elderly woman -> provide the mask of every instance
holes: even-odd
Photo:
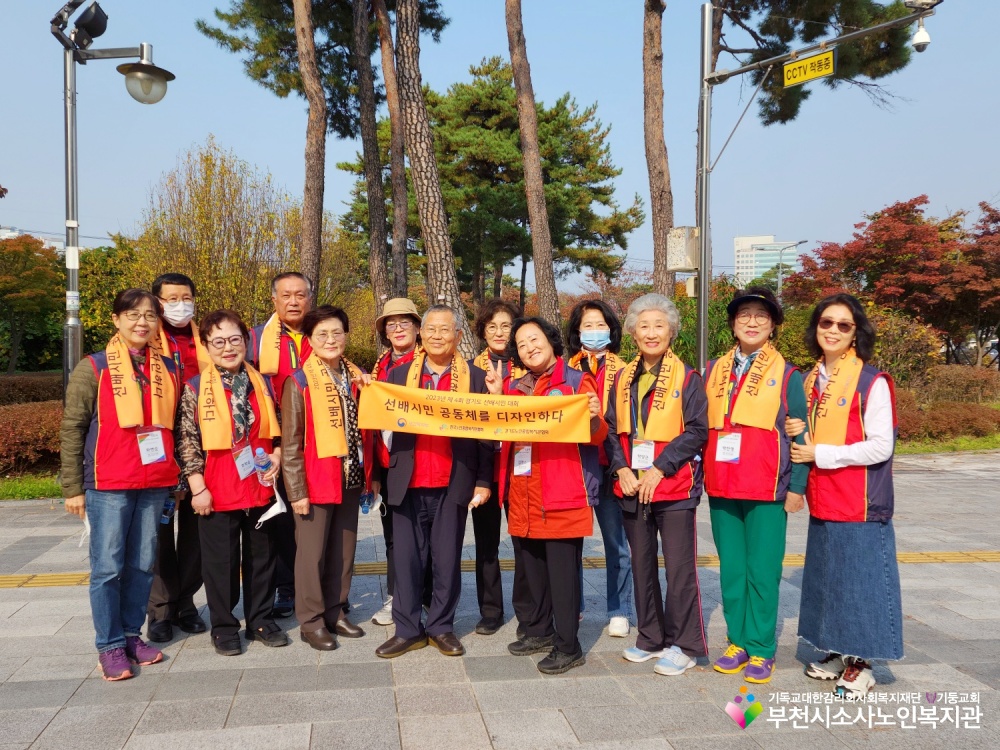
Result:
[[[275,622],[272,610],[276,548],[268,529],[261,527],[263,516],[274,494],[273,483],[280,467],[280,432],[269,384],[260,373],[245,361],[249,330],[233,310],[218,310],[204,317],[198,330],[212,363],[186,384],[181,400],[178,438],[181,475],[187,479],[192,495],[192,507],[199,520],[203,576],[210,614],[212,641],[217,653],[227,656],[240,655],[239,620],[232,614],[239,602],[241,576],[247,641],[256,640],[267,646],[286,646],[290,640]],[[267,455],[271,465],[265,470],[254,463]]]
[[[601,300],[584,300],[577,304],[570,313],[568,327],[569,366],[591,372],[597,380],[603,413],[607,410],[608,398],[617,372],[625,368],[625,364],[617,355],[620,350],[622,329],[619,320],[609,305]],[[595,509],[605,548],[608,632],[611,637],[627,637],[630,629],[629,621],[633,614],[632,600],[633,588],[630,551],[623,524],[622,510],[613,493],[611,475],[607,473],[608,461],[605,450],[600,446],[600,463],[605,474],[601,489],[600,500]]]
[[[524,624],[525,635],[507,647],[514,656],[548,652],[538,664],[539,672],[557,675],[586,662],[578,637],[581,583],[583,537],[593,534],[592,506],[598,502],[600,475],[598,447],[607,434],[607,427],[601,415],[597,384],[592,375],[569,368],[561,358],[563,346],[558,329],[542,318],[515,319],[508,348],[513,364],[527,369],[528,373],[504,386],[498,371],[489,372],[486,383],[491,393],[534,396],[587,394],[590,408],[590,443],[583,445],[564,443],[504,443],[501,454],[500,499],[509,503],[508,528],[531,595],[532,611]]]
[[[474,508],[471,513],[476,547],[476,589],[481,618],[475,627],[475,632],[484,635],[495,634],[504,623],[504,610],[499,553],[502,508],[499,502],[489,502]],[[507,348],[514,319],[520,317],[521,311],[514,305],[496,297],[486,302],[481,308],[474,322],[476,336],[486,341],[487,347],[471,363],[485,371],[500,371],[505,385],[525,374],[525,370],[512,364]],[[525,619],[530,606],[530,594],[527,589],[522,568],[515,568],[514,579],[513,606],[519,621]],[[494,463],[494,483],[492,494],[496,497],[500,471],[500,461]]]
[[[897,430],[893,382],[889,375],[868,364],[874,352],[876,333],[857,298],[847,294],[837,294],[823,299],[812,312],[805,343],[818,362],[804,383],[809,415],[807,444],[791,446],[791,460],[796,463],[813,463],[806,490],[810,513],[798,635],[828,655],[806,667],[806,675],[821,680],[836,680],[837,694],[861,698],[876,685],[871,660],[897,660],[903,657],[901,598],[892,518],[894,506],[892,461]],[[798,435],[808,428],[801,420],[787,420],[789,434]]]
[[[155,296],[146,290],[130,289],[120,292],[113,302],[112,321],[117,331],[103,351],[84,357],[72,372],[67,389],[61,431],[61,480],[66,510],[90,522],[90,597],[100,669],[105,680],[114,681],[133,677],[130,664],[147,665],[161,661],[164,654],[139,638],[152,585],[159,522],[172,488],[177,484],[178,468],[174,458],[173,426],[179,386],[172,359],[161,357],[150,345],[157,336],[161,307]]]
[[[357,404],[359,390],[368,375],[344,357],[350,325],[345,310],[325,304],[305,314],[301,330],[308,338],[314,354],[285,383],[282,401],[282,470],[296,524],[296,610],[301,639],[316,650],[334,650],[337,646],[334,634],[353,639],[364,635],[364,631],[348,619],[348,600],[352,581],[357,538],[360,493],[370,477],[371,457],[371,437],[359,431]]]
[[[372,375],[376,381],[385,382],[393,369],[411,362],[420,341],[419,330],[421,318],[414,303],[406,298],[392,298],[384,303],[382,314],[375,321],[376,332],[382,344],[388,349],[377,361]],[[387,596],[383,605],[371,619],[373,624],[385,626],[392,624],[392,604],[395,585],[395,568],[393,560],[393,533],[392,514],[382,504],[381,515],[387,567],[386,586]],[[372,490],[378,495],[385,483],[385,476],[389,460],[389,447],[381,435],[375,435],[374,440],[374,456],[375,464],[372,479]]]
[[[801,510],[809,466],[790,462],[791,440],[785,436],[785,416],[805,419],[806,407],[801,372],[785,361],[773,344],[784,314],[772,291],[755,286],[737,292],[727,307],[728,321],[736,343],[727,354],[709,363],[706,373],[709,435],[704,457],[706,491],[709,497],[713,537],[720,559],[721,594],[729,642],[727,650],[713,665],[716,671],[732,675],[744,670],[745,681],[764,684],[771,679],[775,666],[777,612],[785,544],[787,513]]]
[[[624,329],[633,336],[640,354],[616,376],[607,411],[609,434],[605,444],[611,472],[616,476],[615,493],[621,499],[625,530],[631,547],[638,635],[636,646],[624,650],[625,659],[640,663],[655,658],[654,673],[679,676],[707,653],[696,564],[696,511],[704,487],[699,455],[707,438],[706,399],[700,374],[685,365],[670,349],[680,327],[678,312],[672,301],[659,294],[645,294],[630,304]],[[657,556],[658,533],[665,562],[667,589],[665,601],[661,593]]]

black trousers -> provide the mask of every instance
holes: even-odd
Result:
[[[525,627],[530,622],[534,608],[534,601],[526,578],[521,549],[521,538],[512,536],[511,541],[514,554],[514,572],[512,590],[512,607],[518,624]],[[509,510],[509,504],[505,502],[503,507],[506,515]]]
[[[393,554],[396,577],[392,611],[396,636],[413,639],[425,633],[433,636],[453,632],[455,615],[461,591],[461,552],[468,515],[468,507],[446,500],[447,488],[439,488],[415,488],[408,490],[401,504],[392,508],[394,541]],[[432,592],[426,626],[421,625],[422,596],[428,564],[431,568]]]
[[[158,531],[158,552],[154,568],[154,577],[147,612],[150,620],[171,620],[199,614],[192,598],[202,586],[201,554],[198,519],[191,508],[191,496],[189,491],[178,501],[175,513],[169,524],[160,524]],[[175,541],[175,518],[177,533]]]
[[[497,488],[495,484],[490,499],[486,504],[475,508],[471,511],[476,551],[476,563],[475,567],[477,598],[481,617],[502,618],[504,614],[504,607],[501,572],[499,558],[499,548],[501,532],[501,506],[497,499]]]
[[[385,513],[381,517],[386,554],[387,574],[387,596],[393,596],[395,588],[395,572],[393,560],[393,550],[394,546],[393,533],[393,510],[387,505],[383,505],[382,509]]]
[[[647,651],[656,651],[676,645],[689,657],[707,656],[707,646],[702,615],[696,563],[696,508],[671,510],[669,502],[656,502],[644,507],[648,509],[644,518],[643,505],[639,505],[636,512],[623,511],[624,527],[631,551],[638,635],[636,646]],[[657,534],[659,534],[665,564],[667,591],[664,599],[659,580]]]
[[[532,614],[526,624],[527,635],[531,637],[543,637],[554,636],[554,646],[563,653],[575,653],[581,648],[578,639],[580,602],[582,594],[581,583],[583,539],[579,537],[566,539],[542,539],[520,538],[518,555],[522,561],[526,580],[533,602]]]
[[[288,600],[294,599],[295,593],[295,585],[294,576],[296,552],[295,524],[291,510],[289,506],[286,512],[271,519],[267,523],[270,528],[275,547],[276,560],[274,578],[274,588],[280,598]],[[288,506],[288,496],[280,473],[275,485]]]
[[[217,511],[199,518],[199,526],[202,555],[202,568],[212,627],[212,635],[224,638],[232,637],[238,634],[240,624],[233,611],[239,603],[241,574],[246,628],[252,630],[273,623],[272,611],[273,599],[272,583],[275,564],[275,548],[268,525],[277,519],[270,520],[259,530],[254,527],[268,505],[247,510]]]

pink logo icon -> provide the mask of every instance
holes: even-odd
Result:
[[[725,712],[743,729],[750,725],[754,719],[763,712],[763,707],[759,702],[755,702],[755,696],[752,694],[747,694],[747,686],[740,686],[740,695],[735,696],[733,700],[728,703],[725,708]]]

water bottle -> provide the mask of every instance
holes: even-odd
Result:
[[[257,448],[254,457],[254,461],[258,479],[262,486],[271,486],[273,482],[264,478],[264,474],[272,468],[272,462],[270,458],[263,448]]]
[[[169,497],[164,503],[163,509],[161,515],[160,523],[165,525],[170,524],[176,505],[175,501],[173,497]]]

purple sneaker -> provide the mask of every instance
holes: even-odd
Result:
[[[722,656],[714,662],[713,667],[716,671],[725,674],[735,674],[742,670],[746,665],[749,660],[749,656],[743,648],[731,643]]]
[[[99,654],[99,666],[104,680],[109,681],[117,681],[131,678],[133,675],[125,649],[119,647]]]
[[[126,641],[125,652],[129,661],[140,666],[145,666],[157,663],[163,660],[163,653],[158,649],[147,644],[139,636],[127,636]]]
[[[770,658],[766,659],[758,656],[751,656],[748,664],[745,669],[744,676],[745,681],[753,683],[766,683],[770,681],[775,668],[775,662],[774,658]]]

